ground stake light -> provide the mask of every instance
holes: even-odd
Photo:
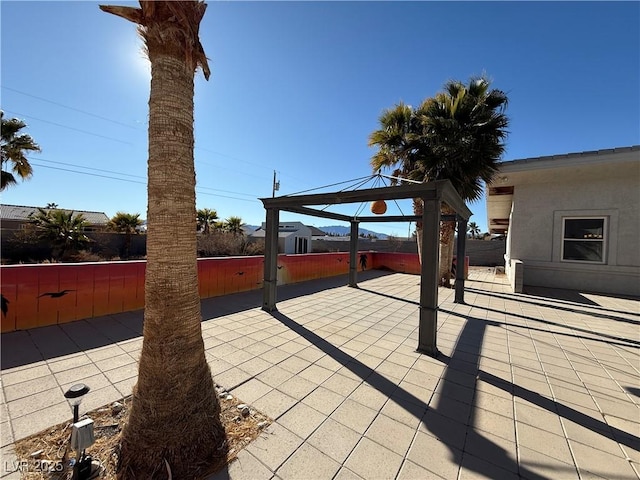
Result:
[[[83,397],[91,390],[86,384],[75,384],[64,395],[68,401],[73,411],[73,425],[71,439],[71,447],[76,450],[77,456],[75,463],[74,462],[72,480],[87,480],[92,477],[92,460],[91,456],[85,454],[85,449],[92,445],[94,441],[93,420],[87,418],[79,422],[79,407]]]

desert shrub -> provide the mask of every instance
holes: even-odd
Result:
[[[197,245],[198,256],[203,257],[231,256],[254,255],[260,255],[264,253],[264,241],[249,239],[245,236],[227,232],[219,231],[214,231],[209,234],[198,234]]]

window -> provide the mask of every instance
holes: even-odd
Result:
[[[562,261],[573,261],[599,263],[605,263],[606,227],[606,217],[588,217],[584,218],[563,218],[563,234],[562,257]]]

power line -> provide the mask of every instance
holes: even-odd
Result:
[[[136,129],[142,129],[138,126],[134,126],[93,113],[63,104],[58,102],[34,95],[9,87],[2,85],[1,89],[2,88],[13,92],[45,102],[64,108],[106,121],[122,126],[129,128]]]
[[[83,172],[64,168],[30,162],[34,166],[79,174],[96,177],[109,179],[144,185],[148,183],[139,181],[99,174],[87,172]],[[204,195],[214,196],[218,197],[250,202],[260,202],[255,198],[249,199],[213,193],[198,191],[196,187],[196,193]],[[242,195],[249,195],[247,194],[239,193]],[[90,168],[88,167],[80,167],[83,168]],[[198,187],[201,188],[208,188],[206,187]],[[113,173],[121,175],[116,172]]]
[[[80,165],[64,162],[55,161],[43,158],[44,157],[36,157],[32,160],[41,161],[79,168],[90,170],[98,172],[107,173],[123,176],[138,178],[146,180],[148,178],[145,176],[137,175],[114,171],[101,169]],[[237,195],[241,195],[256,198],[254,194],[249,194],[242,192],[231,191],[209,187],[202,186],[198,186],[198,188],[232,194]]]
[[[54,122],[42,119],[29,115],[10,110],[4,110],[15,115],[27,117],[32,119],[64,128],[90,135],[102,138],[121,143],[129,145],[134,145],[133,143],[107,136],[72,127]]]
[[[2,84],[1,88],[10,91],[80,113],[112,123],[129,128],[139,130],[144,130],[140,126],[136,126],[105,117],[101,115],[84,110],[49,99],[22,91]],[[18,115],[25,116],[36,120],[83,133],[129,145],[134,145],[133,143],[111,137],[65,125],[9,110],[6,111]],[[195,145],[195,150],[200,150],[224,157],[256,167],[265,169],[270,171],[275,168],[241,159],[228,154]],[[301,184],[310,185],[307,181],[295,177],[285,172],[280,175],[292,179]],[[251,174],[247,172],[241,172],[237,170],[229,169],[227,170],[239,172],[246,176],[252,176],[259,179],[266,180],[266,177]],[[198,161],[201,163],[220,168],[226,168],[202,161]]]
[[[70,166],[78,168],[81,168],[94,171],[114,174],[118,175],[144,179],[146,180],[145,176],[131,174],[114,171],[101,169],[63,162],[55,161],[41,157],[34,157],[28,161],[34,160],[39,161],[44,161],[49,163],[53,163],[61,165]]]

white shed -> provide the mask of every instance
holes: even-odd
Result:
[[[280,222],[279,226],[278,241],[279,253],[292,254],[302,254],[311,252],[312,234],[311,229],[300,222]],[[254,238],[265,238],[265,223],[263,222],[261,227],[251,234],[250,236]]]

